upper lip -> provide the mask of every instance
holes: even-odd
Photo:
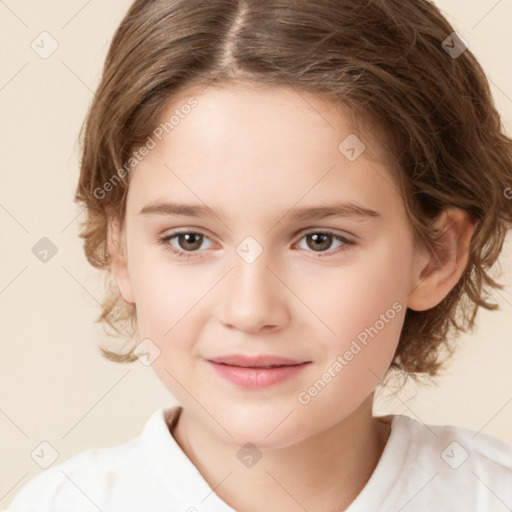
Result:
[[[230,355],[225,355],[207,359],[212,362],[234,366],[247,367],[261,367],[284,366],[296,365],[310,361],[297,360],[271,355],[262,355],[252,356],[240,354],[234,354]]]

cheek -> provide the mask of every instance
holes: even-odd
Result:
[[[326,301],[322,316],[335,334],[328,334],[320,337],[323,351],[322,358],[318,373],[311,378],[296,396],[300,407],[304,407],[312,427],[315,423],[314,418],[321,418],[326,410],[332,411],[327,421],[340,421],[358,407],[374,390],[388,369],[393,358],[400,335],[406,310],[404,296],[404,285],[395,279],[391,270],[397,266],[391,258],[389,266],[375,270],[376,264],[368,266],[363,278],[355,273],[343,280],[345,286],[344,291],[333,293],[337,300]],[[339,283],[334,279],[331,283],[334,288]]]
[[[407,283],[407,270],[410,265],[410,251],[392,239],[384,240],[375,245],[370,252],[351,266],[332,273],[328,292],[324,298],[318,298],[317,309],[322,312],[321,317],[329,327],[331,332],[320,336],[326,358],[323,362],[327,368],[335,363],[340,355],[343,368],[338,372],[333,369],[341,391],[361,386],[373,387],[389,367],[398,343],[406,311]]]
[[[163,248],[145,247],[141,243],[140,248],[134,248],[129,256],[129,267],[139,326],[141,336],[163,340],[169,338],[180,324],[179,319],[185,317],[188,308],[190,309],[192,297],[197,295],[194,289],[197,282],[192,281],[187,283],[180,266],[172,265],[166,260]]]

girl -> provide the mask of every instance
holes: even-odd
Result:
[[[16,497],[9,510],[94,511],[365,511],[432,510],[499,511],[512,507],[512,447],[494,438],[459,427],[426,425],[402,415],[372,416],[374,390],[394,371],[410,377],[435,376],[447,361],[442,357],[460,331],[472,327],[478,307],[496,308],[484,299],[486,288],[502,288],[490,275],[512,221],[512,141],[503,132],[483,70],[436,6],[425,0],[317,0],[313,2],[284,0],[135,0],[111,43],[101,81],[84,124],[81,172],[75,199],[88,209],[81,236],[89,263],[113,276],[100,319],[123,335],[130,325],[134,336],[127,351],[101,347],[105,357],[124,364],[138,360],[151,367],[181,405],[155,411],[139,437],[121,446],[87,451],[35,477]]]

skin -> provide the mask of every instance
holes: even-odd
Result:
[[[294,511],[313,510],[329,512],[346,508],[364,487],[376,465],[391,431],[387,423],[372,416],[373,392],[392,361],[407,309],[426,310],[438,304],[455,285],[465,268],[473,227],[462,210],[448,209],[438,223],[447,227],[444,240],[449,251],[436,257],[416,249],[405,209],[389,167],[379,156],[379,142],[369,131],[356,133],[351,116],[320,98],[285,88],[258,88],[229,85],[191,90],[168,103],[161,117],[162,123],[192,95],[199,103],[135,168],[130,177],[125,223],[121,230],[115,222],[109,225],[108,244],[117,283],[125,301],[136,304],[141,339],[150,338],[162,353],[152,365],[158,377],[184,408],[173,436],[216,493],[233,508],[253,512],[273,510]],[[232,353],[277,355],[312,363],[292,379],[267,388],[249,391],[217,376],[205,359]],[[402,308],[307,405],[299,402],[298,394],[311,386],[350,346],[357,335],[373,324],[396,302]],[[337,217],[293,222],[288,214],[296,208],[350,200],[381,214],[374,218]],[[157,199],[206,206],[226,212],[225,219],[139,214],[143,207]],[[171,255],[158,240],[178,228],[206,235],[190,249],[191,259]],[[366,144],[366,150],[352,163],[337,147],[352,132]],[[253,263],[247,263],[235,250],[250,235],[264,251]],[[356,243],[348,248],[331,236],[319,250],[305,231],[323,232],[326,228]],[[252,467],[246,467],[237,457],[238,449],[249,441],[258,447],[263,457]],[[190,247],[181,236],[165,242],[184,252]]]

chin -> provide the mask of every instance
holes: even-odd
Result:
[[[241,448],[250,443],[262,450],[271,449],[278,449],[287,447],[298,443],[304,438],[304,434],[293,433],[288,429],[278,433],[273,433],[269,436],[267,430],[258,429],[257,427],[253,426],[242,430],[230,431],[233,437],[229,437],[227,434],[224,436],[226,441],[235,446]]]
[[[227,430],[229,434],[215,422],[212,426],[220,437],[226,442],[241,447],[249,442],[261,449],[274,449],[283,448],[297,443],[307,437],[308,429],[300,426],[297,422],[296,411],[292,412],[287,418],[281,407],[271,414],[265,414],[261,406],[255,407],[253,413],[243,407],[231,409],[223,414],[221,424]]]

